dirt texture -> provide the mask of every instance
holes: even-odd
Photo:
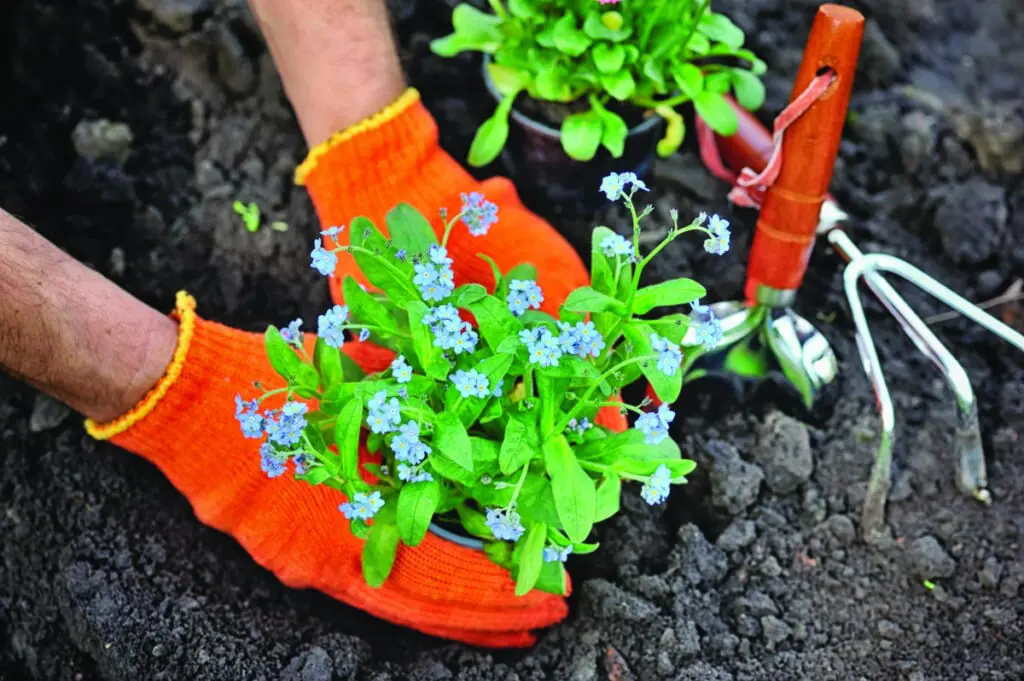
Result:
[[[492,681],[775,681],[788,680],[1013,681],[1024,676],[1024,358],[962,319],[934,325],[964,364],[978,393],[994,504],[986,508],[956,491],[952,455],[954,404],[938,374],[869,297],[867,305],[901,422],[887,535],[870,546],[858,540],[859,511],[878,435],[874,398],[858,363],[838,259],[823,243],[816,250],[797,310],[821,327],[841,359],[842,389],[829,418],[806,424],[762,402],[728,416],[679,418],[675,437],[699,463],[699,474],[664,507],[648,508],[633,487],[625,492],[623,514],[603,526],[600,552],[570,562],[575,584],[570,617],[527,651],[494,653],[443,642],[388,625],[316,593],[289,590],[252,562],[231,538],[200,525],[187,504],[153,465],[85,436],[78,417],[8,379],[0,387],[0,679],[113,680]],[[71,253],[159,309],[168,309],[178,288],[195,293],[206,316],[252,330],[322,310],[328,303],[327,287],[306,265],[314,218],[306,193],[291,184],[291,171],[304,153],[303,142],[257,31],[240,0],[6,0],[0,10],[0,203]],[[848,230],[862,249],[903,256],[975,301],[997,296],[1024,274],[1024,8],[1014,0],[873,0],[853,3],[869,17],[863,57],[832,190],[852,216]],[[392,6],[408,72],[441,124],[444,144],[461,159],[492,103],[475,83],[476,59],[435,59],[427,41],[448,31],[445,1],[397,0]],[[735,247],[723,259],[706,255],[695,240],[672,247],[650,279],[690,274],[709,286],[709,300],[740,297],[754,213],[729,207],[722,187],[689,151],[657,166],[650,196],[663,226],[669,209],[719,211],[733,219]],[[805,0],[723,0],[715,9],[733,17],[769,65],[767,112],[785,104],[816,3]],[[595,216],[567,216],[539,205],[579,246],[597,221],[625,230],[624,216],[612,207]],[[289,231],[246,232],[230,205],[235,198],[259,202],[270,219],[288,222]],[[1018,301],[992,308],[995,314],[1022,327],[1024,311]],[[906,296],[925,316],[944,310],[912,289]]]

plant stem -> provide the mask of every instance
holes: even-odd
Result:
[[[279,394],[283,392],[289,392],[288,399],[290,399],[290,393],[294,390],[290,385],[285,387],[276,389],[265,392],[262,396],[257,399],[257,405],[261,404],[265,399],[274,395]]]
[[[612,466],[582,460],[578,463],[585,469],[604,474],[609,472],[613,472],[621,478],[639,482],[647,482],[649,477],[643,476],[639,476],[631,473],[614,471]]]
[[[634,357],[623,361],[609,369],[596,379],[572,409],[559,422],[551,432],[547,433],[544,437],[545,440],[555,434],[563,432],[572,418],[576,416],[581,409],[588,401],[590,397],[593,393],[604,380],[619,370],[630,365],[656,358],[658,355],[643,355],[638,357]]]
[[[526,477],[529,470],[529,461],[523,467],[519,480],[518,480],[509,503],[505,508],[506,513],[514,507],[525,480]]]
[[[441,242],[441,246],[446,248],[452,230],[457,221],[461,218],[464,212],[460,212],[449,221],[446,223],[445,228]]]

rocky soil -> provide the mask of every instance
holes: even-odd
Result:
[[[886,536],[870,547],[858,540],[857,520],[878,432],[873,396],[857,362],[837,258],[822,244],[815,255],[798,311],[821,326],[842,360],[843,388],[829,418],[805,424],[765,403],[722,418],[688,417],[675,435],[700,464],[700,474],[664,508],[650,509],[631,488],[598,553],[571,563],[576,585],[570,617],[527,652],[493,653],[442,642],[387,625],[315,593],[288,590],[252,562],[231,539],[199,524],[184,499],[146,462],[86,437],[76,416],[10,380],[0,383],[0,680],[277,679],[284,681],[437,681],[818,680],[1008,681],[1024,678],[1024,357],[959,319],[934,325],[965,365],[979,395],[994,505],[984,508],[955,490],[951,399],[937,374],[872,301],[867,304],[903,426]],[[260,38],[240,0],[7,0],[0,11],[0,203],[74,255],[159,309],[167,309],[179,287],[197,293],[204,315],[250,329],[317,312],[327,305],[327,288],[305,265],[314,216],[305,193],[291,185],[291,170],[304,154],[303,142]],[[862,248],[903,256],[977,301],[1000,295],[1024,274],[1024,9],[1014,0],[866,0],[853,3],[870,17],[855,95],[832,189],[854,217],[848,228]],[[445,61],[430,56],[427,41],[446,30],[447,4],[438,0],[397,0],[391,5],[410,77],[441,124],[445,146],[461,157],[490,104],[481,88],[466,90],[477,66],[472,59]],[[753,213],[729,207],[725,192],[690,152],[658,165],[651,195],[663,220],[669,208],[726,212],[735,226],[734,249],[723,259],[710,258],[691,242],[673,249],[653,278],[693,273],[717,300],[740,296]],[[735,19],[770,66],[767,112],[784,106],[816,3],[805,0],[724,0],[715,6]],[[255,201],[290,230],[247,233],[230,207],[234,199]],[[625,226],[619,213],[570,217],[537,205],[576,241],[595,220]],[[1024,326],[1020,301],[991,308],[1006,321]],[[907,292],[923,315],[943,311],[937,303]]]

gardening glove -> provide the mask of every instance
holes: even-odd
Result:
[[[440,240],[443,228],[441,220],[433,219],[443,207],[451,218],[460,212],[464,197],[476,192],[498,206],[497,223],[483,236],[473,236],[464,224],[455,225],[448,242],[448,253],[453,260],[454,284],[477,283],[494,292],[494,278],[489,264],[476,255],[483,252],[493,258],[502,273],[525,261],[535,265],[544,298],[541,309],[557,316],[559,306],[573,289],[588,284],[588,273],[578,253],[551,225],[523,207],[513,184],[503,177],[478,182],[439,146],[437,123],[422,103],[418,91],[410,88],[390,106],[312,149],[296,172],[296,183],[307,186],[324,229],[348,224],[355,216],[366,216],[386,235],[385,214],[398,203],[409,203],[432,222]],[[339,263],[330,285],[333,299],[341,302],[341,282],[348,274],[364,285],[368,285],[350,254],[338,253]],[[348,245],[348,230],[342,231],[335,239],[339,245]]]
[[[379,590],[367,585],[362,575],[361,556],[363,541],[353,536],[338,506],[346,500],[341,491],[297,481],[289,474],[268,480],[269,462],[261,463],[254,440],[246,439],[230,413],[236,395],[250,396],[254,380],[272,386],[278,379],[265,354],[263,334],[239,331],[198,317],[192,297],[180,292],[172,317],[179,323],[179,337],[173,359],[161,381],[130,412],[107,424],[86,421],[87,430],[96,439],[106,439],[153,462],[189,500],[199,520],[233,536],[259,564],[273,572],[286,586],[315,589],[383,619],[436,636],[491,647],[525,647],[535,640],[531,630],[550,626],[567,616],[564,598],[536,591],[517,598],[510,575],[481,552],[456,545],[429,533],[418,547],[400,546],[391,575]],[[390,363],[390,354],[367,343],[347,342],[342,349],[368,372],[380,371]],[[306,351],[312,353],[315,336],[305,335]]]

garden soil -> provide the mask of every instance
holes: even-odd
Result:
[[[872,300],[867,303],[902,425],[886,536],[870,545],[858,540],[858,515],[879,431],[873,396],[857,360],[838,258],[820,244],[797,308],[823,330],[841,358],[842,388],[829,418],[807,424],[765,403],[750,405],[739,414],[681,419],[675,435],[700,471],[665,507],[649,508],[628,488],[621,516],[603,526],[600,552],[570,562],[575,584],[570,616],[527,651],[495,653],[440,641],[388,625],[316,593],[286,589],[227,537],[198,523],[187,502],[145,461],[85,436],[78,416],[8,379],[0,388],[0,679],[108,680],[531,681],[763,681],[804,680],[1008,681],[1024,679],[1024,356],[959,319],[935,327],[966,366],[978,394],[994,504],[986,508],[954,489],[953,402],[936,372]],[[304,144],[255,27],[239,0],[5,0],[0,9],[0,203],[75,256],[160,310],[170,309],[176,289],[196,294],[202,315],[252,330],[319,313],[328,303],[327,286],[307,266],[315,221],[307,195],[290,181]],[[1024,274],[1024,7],[1015,0],[867,0],[854,4],[869,17],[861,65],[832,189],[853,216],[848,227],[861,247],[907,258],[977,301],[1000,295]],[[680,239],[650,278],[691,275],[708,284],[710,299],[738,298],[755,214],[728,206],[725,187],[709,177],[691,150],[659,164],[651,184],[655,224],[665,226],[668,209],[719,211],[732,219],[735,247],[722,259],[705,255],[697,239]],[[477,60],[433,58],[427,42],[445,32],[450,9],[443,0],[395,0],[392,8],[410,78],[439,120],[445,146],[461,157],[492,103],[476,84]],[[816,5],[806,0],[723,0],[714,6],[734,18],[769,65],[767,112],[784,106]],[[580,245],[596,220],[627,230],[621,211],[582,216],[536,205]],[[233,200],[254,201],[289,230],[248,233],[231,209]],[[1024,310],[1019,301],[991,308],[1020,329]],[[907,295],[925,316],[943,311],[940,305],[910,290]]]

